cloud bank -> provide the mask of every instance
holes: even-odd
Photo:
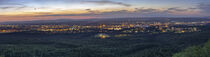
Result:
[[[210,14],[210,3],[200,3],[198,6],[198,7],[202,12],[203,13],[209,14],[210,16],[209,12]]]
[[[106,5],[108,4],[111,5],[109,4],[114,5],[118,5],[128,7],[132,6],[129,4],[124,3],[120,2],[116,2],[107,0],[103,0],[99,1],[85,1],[81,3],[92,3],[102,5]]]

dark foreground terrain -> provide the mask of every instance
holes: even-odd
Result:
[[[54,34],[30,33],[24,32],[16,33],[0,34],[0,57],[173,57],[171,56],[178,57],[187,57],[187,55],[185,56],[182,54],[191,54],[185,53],[195,49],[199,50],[199,48],[203,49],[201,48],[208,49],[203,47],[204,46],[209,46],[203,44],[206,43],[210,37],[210,33],[209,26],[210,28],[209,24],[208,26],[204,26],[201,32],[183,33],[179,34],[173,33],[169,33],[151,34],[145,33],[131,34],[131,36],[121,37],[112,37],[104,39],[98,38],[94,36],[98,34],[99,33],[90,33],[70,34]],[[203,55],[208,54],[210,54],[208,52]]]

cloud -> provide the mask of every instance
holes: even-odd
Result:
[[[6,10],[9,9],[13,9],[17,10],[22,9],[28,7],[26,5],[18,4],[9,4],[7,5],[0,5],[0,9]]]
[[[9,9],[13,9],[17,10],[27,7],[26,5],[19,3],[12,2],[12,0],[0,0],[0,9],[6,10]],[[14,1],[15,0],[13,0],[13,1]]]
[[[115,11],[102,13],[100,14],[103,15],[107,17],[111,17],[109,16],[116,17],[114,16],[121,17],[185,17],[196,16],[200,16],[196,14],[195,15],[193,11],[187,9],[183,9],[174,7],[175,8],[169,8],[164,10],[162,9],[147,8],[139,8],[141,9],[135,8],[136,10],[135,11],[123,10],[119,11]]]
[[[85,1],[82,3],[91,3],[103,5],[108,4],[120,5],[121,6],[130,7],[132,5],[120,2],[116,2],[107,0],[103,0],[101,1]]]
[[[0,9],[9,9],[14,7],[0,7]]]
[[[202,12],[203,13],[209,14],[210,12],[210,4],[208,3],[200,3],[198,6],[198,7]]]
[[[76,14],[56,14],[42,15],[43,16],[94,16],[108,18],[123,17],[185,17],[196,16],[196,14],[192,14],[190,13],[189,15],[188,11],[190,10],[178,8],[174,7],[175,8],[170,8],[163,10],[159,9],[147,8],[139,8],[141,9],[135,8],[135,11],[123,10],[116,11],[102,12],[97,11],[99,10],[86,9],[84,10],[89,12],[90,13]]]
[[[168,8],[169,11],[188,11],[188,9],[181,9],[177,7],[172,7],[174,8]]]
[[[166,11],[162,11],[158,9],[155,9],[149,8],[147,9],[136,9],[136,11],[120,10],[122,11],[115,11],[102,13],[101,15],[107,17],[159,17],[166,16],[164,17],[173,16],[172,14]]]

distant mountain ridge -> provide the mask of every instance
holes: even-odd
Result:
[[[149,17],[147,18],[109,18],[93,19],[65,19],[49,20],[42,20],[26,21],[20,21],[4,22],[0,23],[1,24],[88,24],[92,23],[90,24],[106,23],[121,22],[127,22],[125,21],[134,22],[140,21],[151,22],[157,21],[160,22],[166,22],[175,21],[184,22],[188,22],[203,21],[210,21],[210,17],[205,17],[201,18],[195,17],[197,18],[193,17],[195,18],[191,17],[180,18],[160,17]]]

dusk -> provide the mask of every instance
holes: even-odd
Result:
[[[0,0],[0,57],[210,57],[210,0]]]
[[[124,0],[20,0],[0,0],[0,18],[1,22],[10,21],[19,21],[42,20],[46,20],[65,19],[82,19],[101,18],[112,18],[131,17],[206,17],[210,15],[210,9],[209,5],[210,1],[206,0],[157,0],[128,0],[130,1]]]

